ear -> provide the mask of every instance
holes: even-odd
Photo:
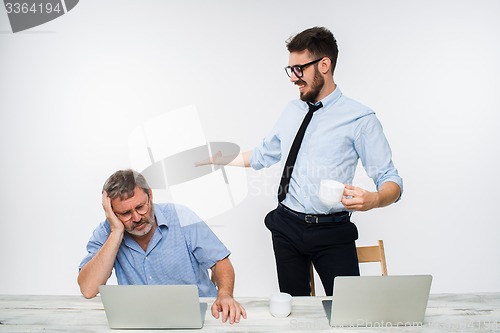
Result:
[[[153,193],[151,188],[150,187],[148,195],[150,199],[150,202],[153,202]]]
[[[330,71],[331,63],[331,59],[327,57],[325,57],[320,61],[319,65],[319,69],[322,74],[326,75]]]

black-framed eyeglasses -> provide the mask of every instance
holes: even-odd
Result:
[[[322,57],[318,59],[302,65],[298,65],[290,66],[285,67],[285,71],[287,75],[291,78],[292,76],[292,72],[294,73],[297,78],[301,78],[303,75],[303,70],[307,67],[316,63],[323,59],[325,57]]]
[[[116,213],[115,211],[115,215],[123,222],[127,222],[131,220],[132,218],[133,211],[134,211],[140,215],[143,216],[147,214],[149,210],[150,201],[149,200],[149,195],[148,198],[146,202],[142,204],[139,205],[134,209],[121,213]]]

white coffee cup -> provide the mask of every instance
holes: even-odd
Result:
[[[270,297],[269,301],[269,305],[270,313],[275,317],[282,318],[286,317],[291,313],[292,305],[292,296],[289,294],[280,292],[275,294]]]
[[[331,207],[340,202],[342,199],[344,191],[344,184],[335,180],[331,179],[324,179],[320,181],[319,197],[320,201],[325,205]]]

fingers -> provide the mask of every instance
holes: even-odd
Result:
[[[111,200],[106,191],[103,191],[102,196],[102,205],[107,217],[111,217],[111,216],[115,215],[112,209]]]
[[[377,193],[368,191],[361,188],[350,185],[345,185],[344,195],[345,197],[340,202],[345,206],[347,210],[354,211],[366,211],[376,207],[376,201]]]
[[[108,201],[109,197],[108,196],[107,191],[103,190],[102,193],[102,204],[104,208],[106,201]]]
[[[351,185],[345,184],[344,191],[344,196],[353,196],[357,195],[359,190],[362,190],[359,188]]]
[[[352,210],[357,210],[359,203],[359,199],[349,198],[343,198],[341,201],[341,203],[345,206],[347,210],[354,211]]]
[[[123,224],[118,218],[112,209],[111,200],[106,191],[103,191],[102,196],[102,205],[105,212],[106,217],[108,220],[112,229],[112,230],[116,230],[120,231],[124,230],[124,226]]]
[[[239,323],[242,313],[244,310],[239,303],[233,300],[234,301],[230,303],[225,307],[223,307],[223,316],[222,321],[225,322],[229,319],[229,323],[231,324],[235,323]],[[244,314],[244,318],[246,318],[246,311]]]
[[[215,301],[211,308],[212,316],[217,319],[219,318],[219,315],[220,309],[217,303]]]
[[[236,313],[236,317],[235,319],[237,323],[239,323],[242,316],[245,319],[247,319],[247,315],[246,311],[242,305],[237,302],[235,302],[236,306],[237,309],[235,313]]]
[[[342,198],[341,203],[349,210],[357,210],[358,206],[362,200],[361,198],[362,196],[362,189],[354,186],[346,184],[344,190],[344,194],[343,192],[344,197]]]
[[[241,306],[242,311],[242,315],[244,319],[247,319],[247,315],[246,310],[242,307]]]
[[[226,299],[221,301],[222,300],[217,299],[212,306],[211,311],[212,309],[212,314],[214,318],[219,319],[220,315],[220,312],[222,312],[222,322],[225,323],[229,320],[229,324],[239,323],[242,316],[246,320],[247,316],[245,309],[238,303],[231,298],[230,300]]]
[[[343,197],[341,201],[341,202],[348,210],[352,209],[352,205],[356,202],[357,202],[357,199],[353,199],[358,196],[357,195],[356,191],[356,187],[346,184],[344,186],[344,190]]]
[[[230,324],[233,324],[234,322],[234,311],[230,311],[230,307],[231,308],[229,304],[223,304],[222,307],[222,321],[223,323],[227,322],[228,318],[230,319]]]
[[[103,191],[102,194],[102,204],[104,211],[105,209],[106,216],[108,216],[110,211],[111,213],[112,211],[111,200],[108,195],[106,191]]]

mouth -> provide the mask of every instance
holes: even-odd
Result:
[[[143,221],[139,223],[134,226],[133,230],[139,230],[139,231],[143,229],[144,229],[144,228],[148,223],[144,221]]]
[[[295,84],[298,88],[301,93],[304,89],[306,85],[307,84],[303,81],[297,81]]]

